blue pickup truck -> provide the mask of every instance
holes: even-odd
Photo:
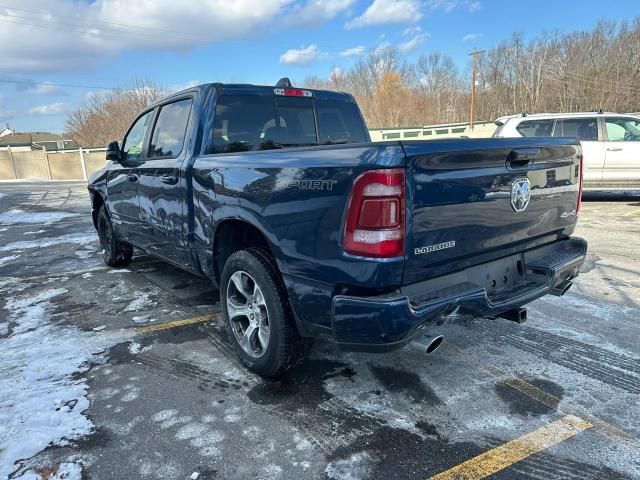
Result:
[[[213,282],[219,288],[221,309],[239,356],[250,369],[264,376],[278,376],[302,360],[313,337],[328,337],[347,350],[388,351],[429,333],[429,326],[458,314],[524,320],[524,305],[546,294],[563,295],[571,286],[586,256],[586,241],[572,236],[580,207],[582,180],[580,143],[568,138],[459,139],[372,143],[355,99],[347,93],[293,88],[285,78],[275,86],[215,83],[186,89],[150,106],[135,119],[121,145],[114,141],[107,148],[107,167],[93,175],[89,183],[93,219],[109,266],[123,266],[131,261],[134,246]],[[436,348],[440,337],[429,348]]]

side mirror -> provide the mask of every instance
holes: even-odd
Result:
[[[122,153],[120,149],[119,145],[117,141],[113,141],[108,144],[106,152],[106,161],[113,161],[119,163],[122,161]]]

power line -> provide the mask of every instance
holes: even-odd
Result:
[[[63,84],[44,82],[23,81],[13,80],[8,80],[0,79],[0,83],[17,84],[37,85],[48,86],[52,86],[70,88],[98,89],[105,90],[112,90],[120,88],[118,87],[112,87],[89,85]]]
[[[559,77],[565,76],[571,79],[576,79],[601,85],[601,83],[606,83],[610,84],[610,86],[623,89],[628,88],[636,89],[640,88],[640,84],[631,82],[627,82],[608,78],[598,79],[591,76],[582,75],[569,72],[560,72],[556,71],[555,74]]]
[[[80,25],[66,23],[61,25],[72,26],[74,30],[96,37],[101,37],[122,38],[122,36],[137,37],[161,37],[167,35],[157,35],[124,31],[110,30],[112,31],[91,30],[92,27],[84,27]],[[35,23],[28,21],[22,21],[4,18],[0,18],[0,22],[3,22],[31,26],[62,32],[61,28],[59,26],[51,25],[46,25],[39,23]],[[26,17],[15,17],[22,19]],[[6,16],[6,14],[0,14]]]
[[[30,10],[13,7],[12,6],[0,5],[0,8],[6,8],[6,9],[18,11],[26,13],[34,13],[40,15],[47,15],[56,17],[73,19],[86,21],[91,23],[112,25],[147,30],[152,30],[160,32],[185,35],[190,36],[195,36],[192,33],[152,27],[146,27],[137,25],[100,20],[96,20],[81,16],[76,16],[57,14],[49,11],[41,10]]]

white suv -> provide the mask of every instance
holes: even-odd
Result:
[[[586,113],[544,114],[524,114],[498,118],[495,122],[498,127],[493,136],[500,137],[575,137],[582,143],[584,162],[584,188],[594,190],[640,190],[640,114],[619,114],[603,112]]]

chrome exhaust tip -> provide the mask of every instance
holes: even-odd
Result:
[[[428,340],[426,347],[425,354],[430,354],[434,352],[439,348],[445,338],[441,335],[437,336],[429,339]]]
[[[550,293],[556,296],[562,296],[572,287],[573,283],[572,281],[567,281],[566,283],[560,286],[555,287]]]
[[[560,296],[564,295],[572,286],[573,284],[573,282],[569,282],[562,288]]]

